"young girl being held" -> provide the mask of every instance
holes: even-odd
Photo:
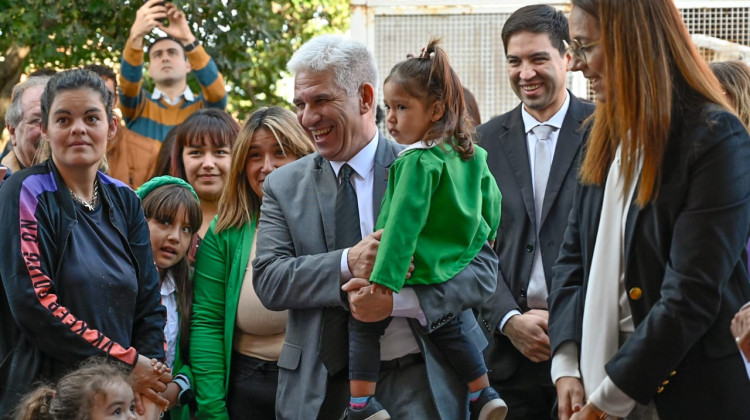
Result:
[[[136,419],[135,401],[130,374],[124,370],[124,367],[105,360],[95,358],[86,363],[80,368],[62,377],[55,386],[43,385],[26,395],[15,411],[14,420],[77,420],[84,419],[97,420]]]
[[[461,82],[450,66],[447,55],[434,38],[418,57],[413,57],[397,64],[385,80],[384,89],[387,128],[397,142],[407,146],[390,168],[388,185],[375,229],[384,229],[371,277],[371,292],[398,293],[404,285],[430,285],[449,281],[469,264],[488,240],[494,240],[499,226],[501,194],[487,166],[485,151],[473,144],[473,127],[467,114]],[[500,420],[505,418],[507,406],[490,386],[481,350],[462,332],[460,317],[453,317],[430,333],[430,339],[440,350],[469,390],[471,419]],[[374,398],[380,363],[379,340],[390,322],[391,318],[375,323],[364,323],[350,317],[349,327],[350,389],[352,397],[345,419],[390,419],[390,415]],[[413,255],[414,271],[406,278]]]
[[[167,310],[167,321],[164,332],[167,343],[167,365],[172,368],[174,379],[168,386],[163,396],[170,402],[170,407],[192,402],[191,378],[188,349],[193,291],[190,268],[187,256],[189,246],[202,222],[202,215],[198,197],[192,186],[182,179],[169,176],[160,176],[152,179],[140,187],[135,193],[141,198],[143,210],[149,226],[151,244],[155,263],[159,272],[162,300]],[[189,418],[189,411],[184,407],[182,411],[173,410],[170,414],[172,419]]]

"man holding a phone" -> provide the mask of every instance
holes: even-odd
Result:
[[[209,107],[224,109],[228,100],[223,79],[214,61],[206,52],[192,32],[183,12],[173,3],[160,0],[147,0],[138,11],[123,52],[120,74],[120,107],[128,128],[142,135],[161,142],[171,128],[181,123],[191,114],[200,108]],[[148,48],[149,63],[148,71],[155,84],[154,92],[149,94],[142,87],[144,38],[155,28],[162,30],[168,36],[155,39]],[[200,94],[193,93],[187,85],[187,75],[193,71],[201,88]]]

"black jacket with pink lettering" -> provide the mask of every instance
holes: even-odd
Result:
[[[4,182],[0,188],[0,417],[8,417],[21,396],[40,380],[54,381],[90,356],[105,356],[134,367],[139,354],[160,360],[164,358],[164,329],[166,312],[160,301],[159,281],[152,254],[148,227],[138,198],[128,186],[99,172],[99,196],[103,211],[128,246],[126,251],[134,265],[138,288],[134,313],[119,313],[113,308],[111,317],[132,316],[133,320],[129,345],[122,345],[108,338],[105,332],[94,329],[67,308],[65,296],[59,294],[60,271],[65,262],[63,257],[71,238],[71,232],[77,221],[74,201],[52,160],[21,171]],[[91,264],[97,264],[97,255],[91,255]],[[94,300],[101,297],[89,296]]]

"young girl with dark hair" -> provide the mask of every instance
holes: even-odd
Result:
[[[140,187],[135,193],[140,197],[145,216],[149,226],[151,245],[155,263],[159,272],[162,301],[167,310],[167,321],[164,332],[167,344],[166,362],[174,374],[174,380],[168,385],[164,396],[169,402],[169,407],[182,406],[192,402],[191,380],[192,376],[189,364],[190,321],[193,296],[192,274],[187,256],[188,248],[202,221],[200,202],[195,191],[185,180],[169,176],[160,176],[152,179]],[[179,418],[191,418],[186,406],[182,411],[174,410],[170,413],[173,420]]]
[[[429,285],[449,281],[469,264],[487,240],[494,240],[499,225],[501,194],[486,164],[486,152],[474,145],[472,124],[465,105],[462,86],[438,40],[432,40],[419,56],[410,58],[396,65],[385,80],[384,89],[387,128],[397,142],[407,146],[390,168],[389,181],[376,229],[384,229],[377,256],[370,278],[373,293],[399,292],[404,285]],[[471,419],[504,419],[507,406],[490,386],[481,351],[464,335],[459,318],[450,318],[429,336],[469,388]],[[350,316],[349,327],[350,388],[352,399],[346,413],[346,419],[390,419],[388,413],[374,398],[380,363],[380,339],[392,318],[374,323],[363,323]],[[407,275],[413,257],[414,271]]]

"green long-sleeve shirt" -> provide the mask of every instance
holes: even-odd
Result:
[[[388,186],[382,202],[381,211],[375,227],[384,230],[370,281],[383,285],[397,292],[405,285],[442,283],[452,278],[467,266],[476,255],[486,241],[495,239],[500,220],[501,193],[486,164],[487,152],[476,146],[474,158],[464,162],[447,144],[444,148],[438,147],[408,149],[394,162],[390,169]],[[410,279],[405,279],[413,255],[415,268]]]

